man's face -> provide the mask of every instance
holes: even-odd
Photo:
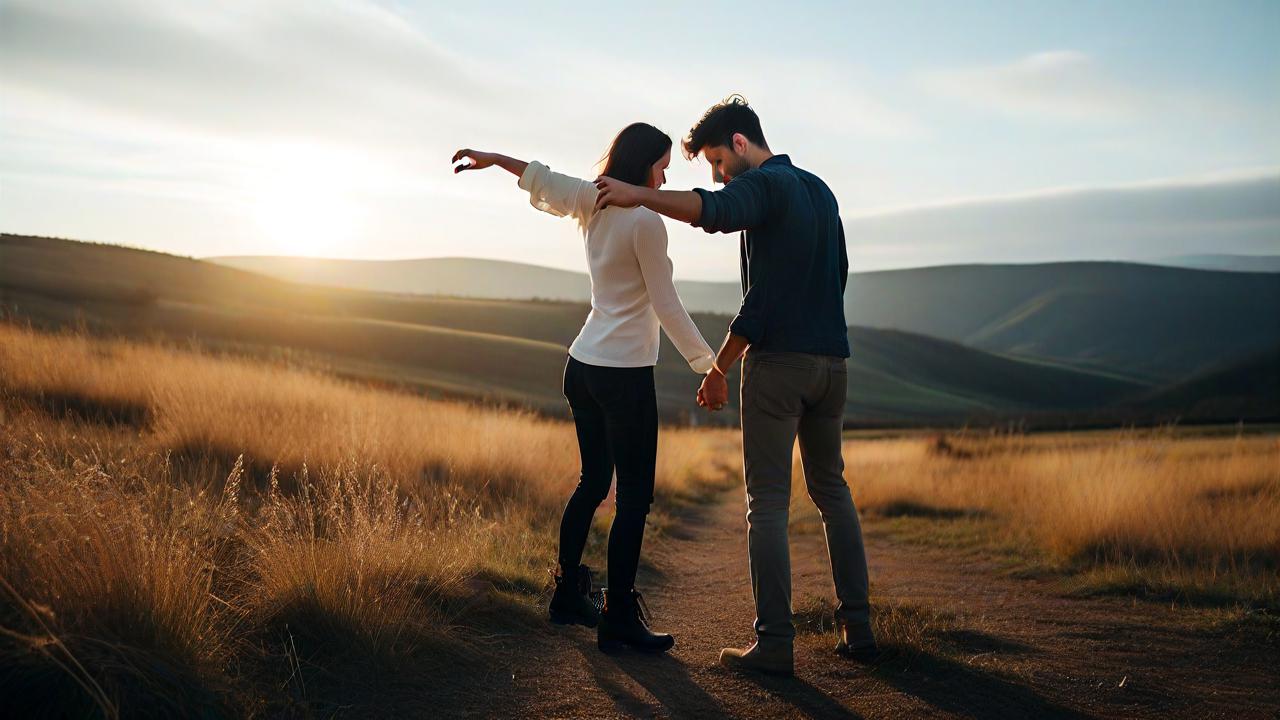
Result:
[[[732,146],[718,146],[716,147],[704,147],[702,151],[703,156],[711,166],[713,182],[727,183],[737,176],[748,170],[750,166],[744,156],[736,152]]]

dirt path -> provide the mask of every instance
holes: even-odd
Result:
[[[797,678],[783,679],[737,676],[716,666],[720,647],[750,642],[753,613],[747,574],[741,490],[686,517],[676,533],[645,548],[655,569],[642,575],[641,586],[659,627],[675,634],[678,644],[669,656],[655,658],[633,654],[606,656],[595,650],[593,630],[544,626],[502,654],[508,660],[495,676],[492,703],[477,703],[476,712],[496,717],[855,718],[948,717],[1277,717],[1280,707],[1280,648],[1255,633],[1192,629],[1188,611],[1118,599],[1072,599],[1058,596],[1041,582],[1008,578],[984,560],[895,543],[871,531],[869,541],[873,598],[878,606],[909,606],[912,628],[924,622],[932,644],[945,643],[947,651],[893,650],[874,669],[847,663],[831,654],[832,635],[803,632],[797,642]],[[810,607],[833,592],[821,536],[801,535],[792,537],[796,607]]]

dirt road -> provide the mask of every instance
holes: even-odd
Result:
[[[833,593],[821,535],[793,535],[794,592],[803,630],[797,642],[797,678],[785,679],[739,676],[717,667],[720,647],[750,643],[753,614],[747,571],[742,493],[737,489],[718,502],[688,513],[674,532],[645,548],[652,567],[640,579],[657,628],[673,632],[678,642],[670,656],[604,655],[595,650],[593,630],[540,626],[528,636],[501,640],[501,668],[495,668],[488,701],[471,706],[476,713],[495,717],[564,718],[666,717],[687,718],[1125,717],[1188,717],[1273,718],[1280,712],[1280,646],[1254,629],[1211,623],[1195,611],[1124,599],[1064,598],[1049,582],[1010,578],[983,558],[897,543],[868,526],[873,601],[891,632],[885,657],[872,668],[843,661],[831,653],[834,637],[818,631],[824,600]]]

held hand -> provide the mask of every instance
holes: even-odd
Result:
[[[594,183],[599,191],[594,209],[598,211],[610,206],[625,207],[633,207],[640,204],[640,187],[623,182],[611,177],[601,176],[596,179]]]
[[[714,369],[706,374],[698,393],[699,405],[711,411],[721,410],[728,402],[728,387],[726,377],[718,371]]]
[[[461,149],[456,152],[452,159],[455,174],[463,171],[483,169],[494,165],[497,159],[497,154],[466,149]],[[457,164],[464,159],[469,161],[462,164]]]

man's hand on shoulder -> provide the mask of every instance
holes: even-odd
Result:
[[[598,211],[610,206],[631,207],[642,205],[666,217],[687,223],[694,223],[699,219],[702,208],[701,196],[697,192],[664,190],[630,184],[610,177],[602,176],[593,181],[598,191],[594,210]]]
[[[625,207],[634,207],[641,204],[644,188],[634,185],[606,176],[600,176],[594,182],[599,191],[594,208],[598,211],[610,206]]]

